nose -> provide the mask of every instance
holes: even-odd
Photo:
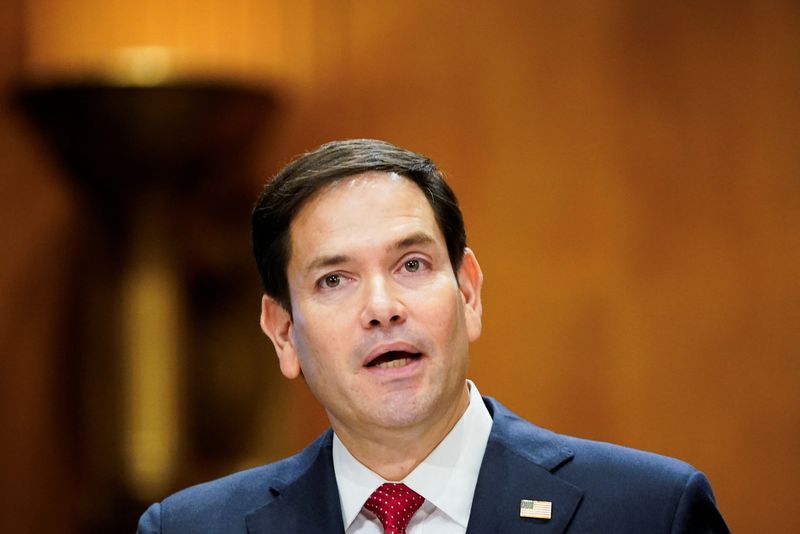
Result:
[[[374,276],[364,284],[365,299],[361,315],[361,323],[364,328],[378,328],[401,324],[405,322],[407,314],[407,310],[392,284],[382,276]]]

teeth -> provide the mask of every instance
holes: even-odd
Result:
[[[410,358],[402,358],[394,360],[377,364],[376,366],[383,369],[396,368],[404,366],[410,363],[413,360]]]

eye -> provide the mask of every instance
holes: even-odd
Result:
[[[416,259],[409,259],[404,263],[404,267],[406,271],[411,272],[417,272],[420,268],[420,260]]]
[[[331,274],[324,277],[321,281],[321,285],[325,288],[334,288],[340,285],[341,281],[341,276],[338,274]]]

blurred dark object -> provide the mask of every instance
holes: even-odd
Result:
[[[29,86],[18,92],[18,101],[43,132],[81,193],[81,248],[74,257],[77,263],[71,336],[63,342],[68,394],[66,410],[78,423],[70,444],[83,480],[79,489],[85,533],[130,531],[146,503],[214,471],[214,465],[242,454],[255,423],[259,378],[263,382],[262,356],[234,349],[249,346],[234,340],[241,332],[243,310],[252,311],[252,291],[259,286],[249,259],[248,218],[253,195],[248,160],[275,103],[266,91],[223,82],[186,82],[144,87],[107,85],[102,83],[71,83]]]
[[[97,83],[48,85],[27,87],[20,92],[20,101],[51,142],[74,179],[90,196],[101,204],[117,203],[117,207],[129,206],[131,198],[155,190],[179,191],[184,187],[195,188],[200,180],[223,174],[222,166],[233,165],[247,153],[260,130],[272,102],[268,95],[260,90],[221,83],[185,83],[147,87],[114,86]]]

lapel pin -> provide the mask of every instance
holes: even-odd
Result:
[[[522,499],[520,503],[520,517],[528,518],[543,519],[550,520],[552,515],[552,501],[543,501]]]

